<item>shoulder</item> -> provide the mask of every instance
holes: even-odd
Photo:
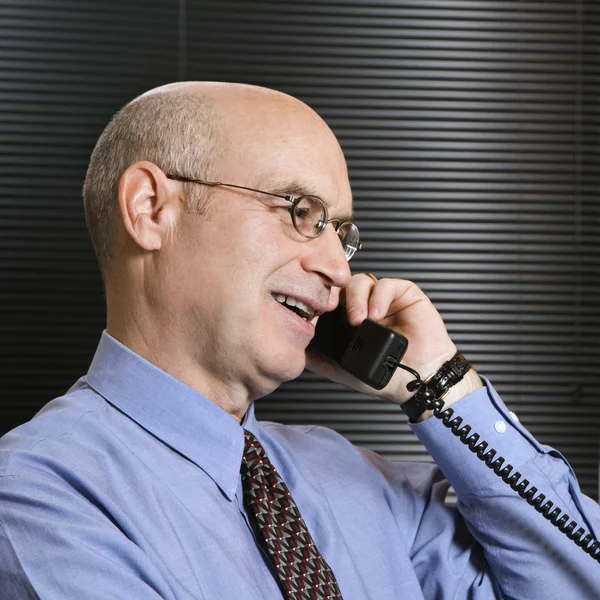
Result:
[[[0,440],[0,476],[20,475],[27,466],[42,468],[53,461],[67,460],[74,452],[76,446],[88,444],[95,430],[101,427],[102,418],[97,415],[107,411],[107,404],[100,396],[85,384],[84,380],[79,380],[66,394],[49,402],[29,421],[6,433]]]

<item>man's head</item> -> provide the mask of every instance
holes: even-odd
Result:
[[[227,186],[214,187],[173,180],[166,175],[228,183],[285,195],[317,195],[326,203],[330,218],[343,220],[351,215],[351,194],[344,157],[335,136],[317,114],[299,100],[281,93],[247,85],[190,82],[158,88],[133,101],[117,115],[100,139],[92,157],[84,190],[87,219],[104,272],[107,289],[109,332],[159,366],[224,405],[224,396],[254,398],[269,392],[283,381],[296,377],[304,367],[304,349],[313,335],[314,325],[277,301],[283,297],[299,300],[318,313],[337,305],[339,289],[348,283],[350,274],[344,251],[332,224],[316,239],[304,238],[294,229],[287,200]]]
[[[208,171],[217,146],[217,117],[211,105],[202,95],[185,92],[185,86],[175,84],[152,90],[135,99],[120,110],[106,127],[96,144],[90,160],[83,191],[86,220],[102,274],[106,278],[115,249],[119,219],[118,187],[122,175],[129,166],[140,161],[149,161],[154,163],[166,173],[179,174]],[[189,209],[201,212],[208,190],[189,185],[186,194]]]

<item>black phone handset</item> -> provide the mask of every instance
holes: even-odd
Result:
[[[420,393],[426,384],[415,370],[400,363],[408,347],[408,340],[400,334],[367,318],[357,328],[348,323],[345,307],[340,305],[333,311],[320,316],[316,327],[315,336],[307,348],[332,360],[363,382],[377,390],[385,388],[398,367],[410,372],[416,378],[407,385],[408,391]],[[541,493],[510,464],[505,465],[505,459],[501,456],[496,457],[497,452],[459,416],[454,417],[454,410],[450,407],[444,409],[444,400],[425,395],[424,409],[432,412],[437,419],[491,470],[524,499],[539,513],[588,554],[591,558],[600,563],[600,543],[573,519],[556,506]]]

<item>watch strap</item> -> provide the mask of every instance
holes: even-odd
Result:
[[[471,368],[471,366],[463,355],[457,352],[452,358],[444,363],[439,370],[425,380],[423,384],[417,392],[407,401],[401,405],[402,411],[408,416],[411,423],[415,423],[418,419],[427,409],[427,405],[432,401],[443,399],[454,385],[461,381],[465,375]]]

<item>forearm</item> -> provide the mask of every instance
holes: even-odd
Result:
[[[459,500],[459,508],[473,535],[484,548],[486,559],[505,594],[512,598],[542,599],[557,598],[600,598],[600,564],[587,555],[508,486],[437,419],[431,418],[414,425],[414,430],[455,489]],[[600,528],[600,508],[580,493],[575,477],[567,462],[555,451],[542,446],[514,420],[506,407],[490,386],[477,391],[463,400],[453,402],[454,415],[472,427],[470,436],[476,432],[489,444],[487,449],[496,448],[496,458],[505,457],[504,468],[510,463],[517,470],[550,501],[586,529],[597,535]]]

